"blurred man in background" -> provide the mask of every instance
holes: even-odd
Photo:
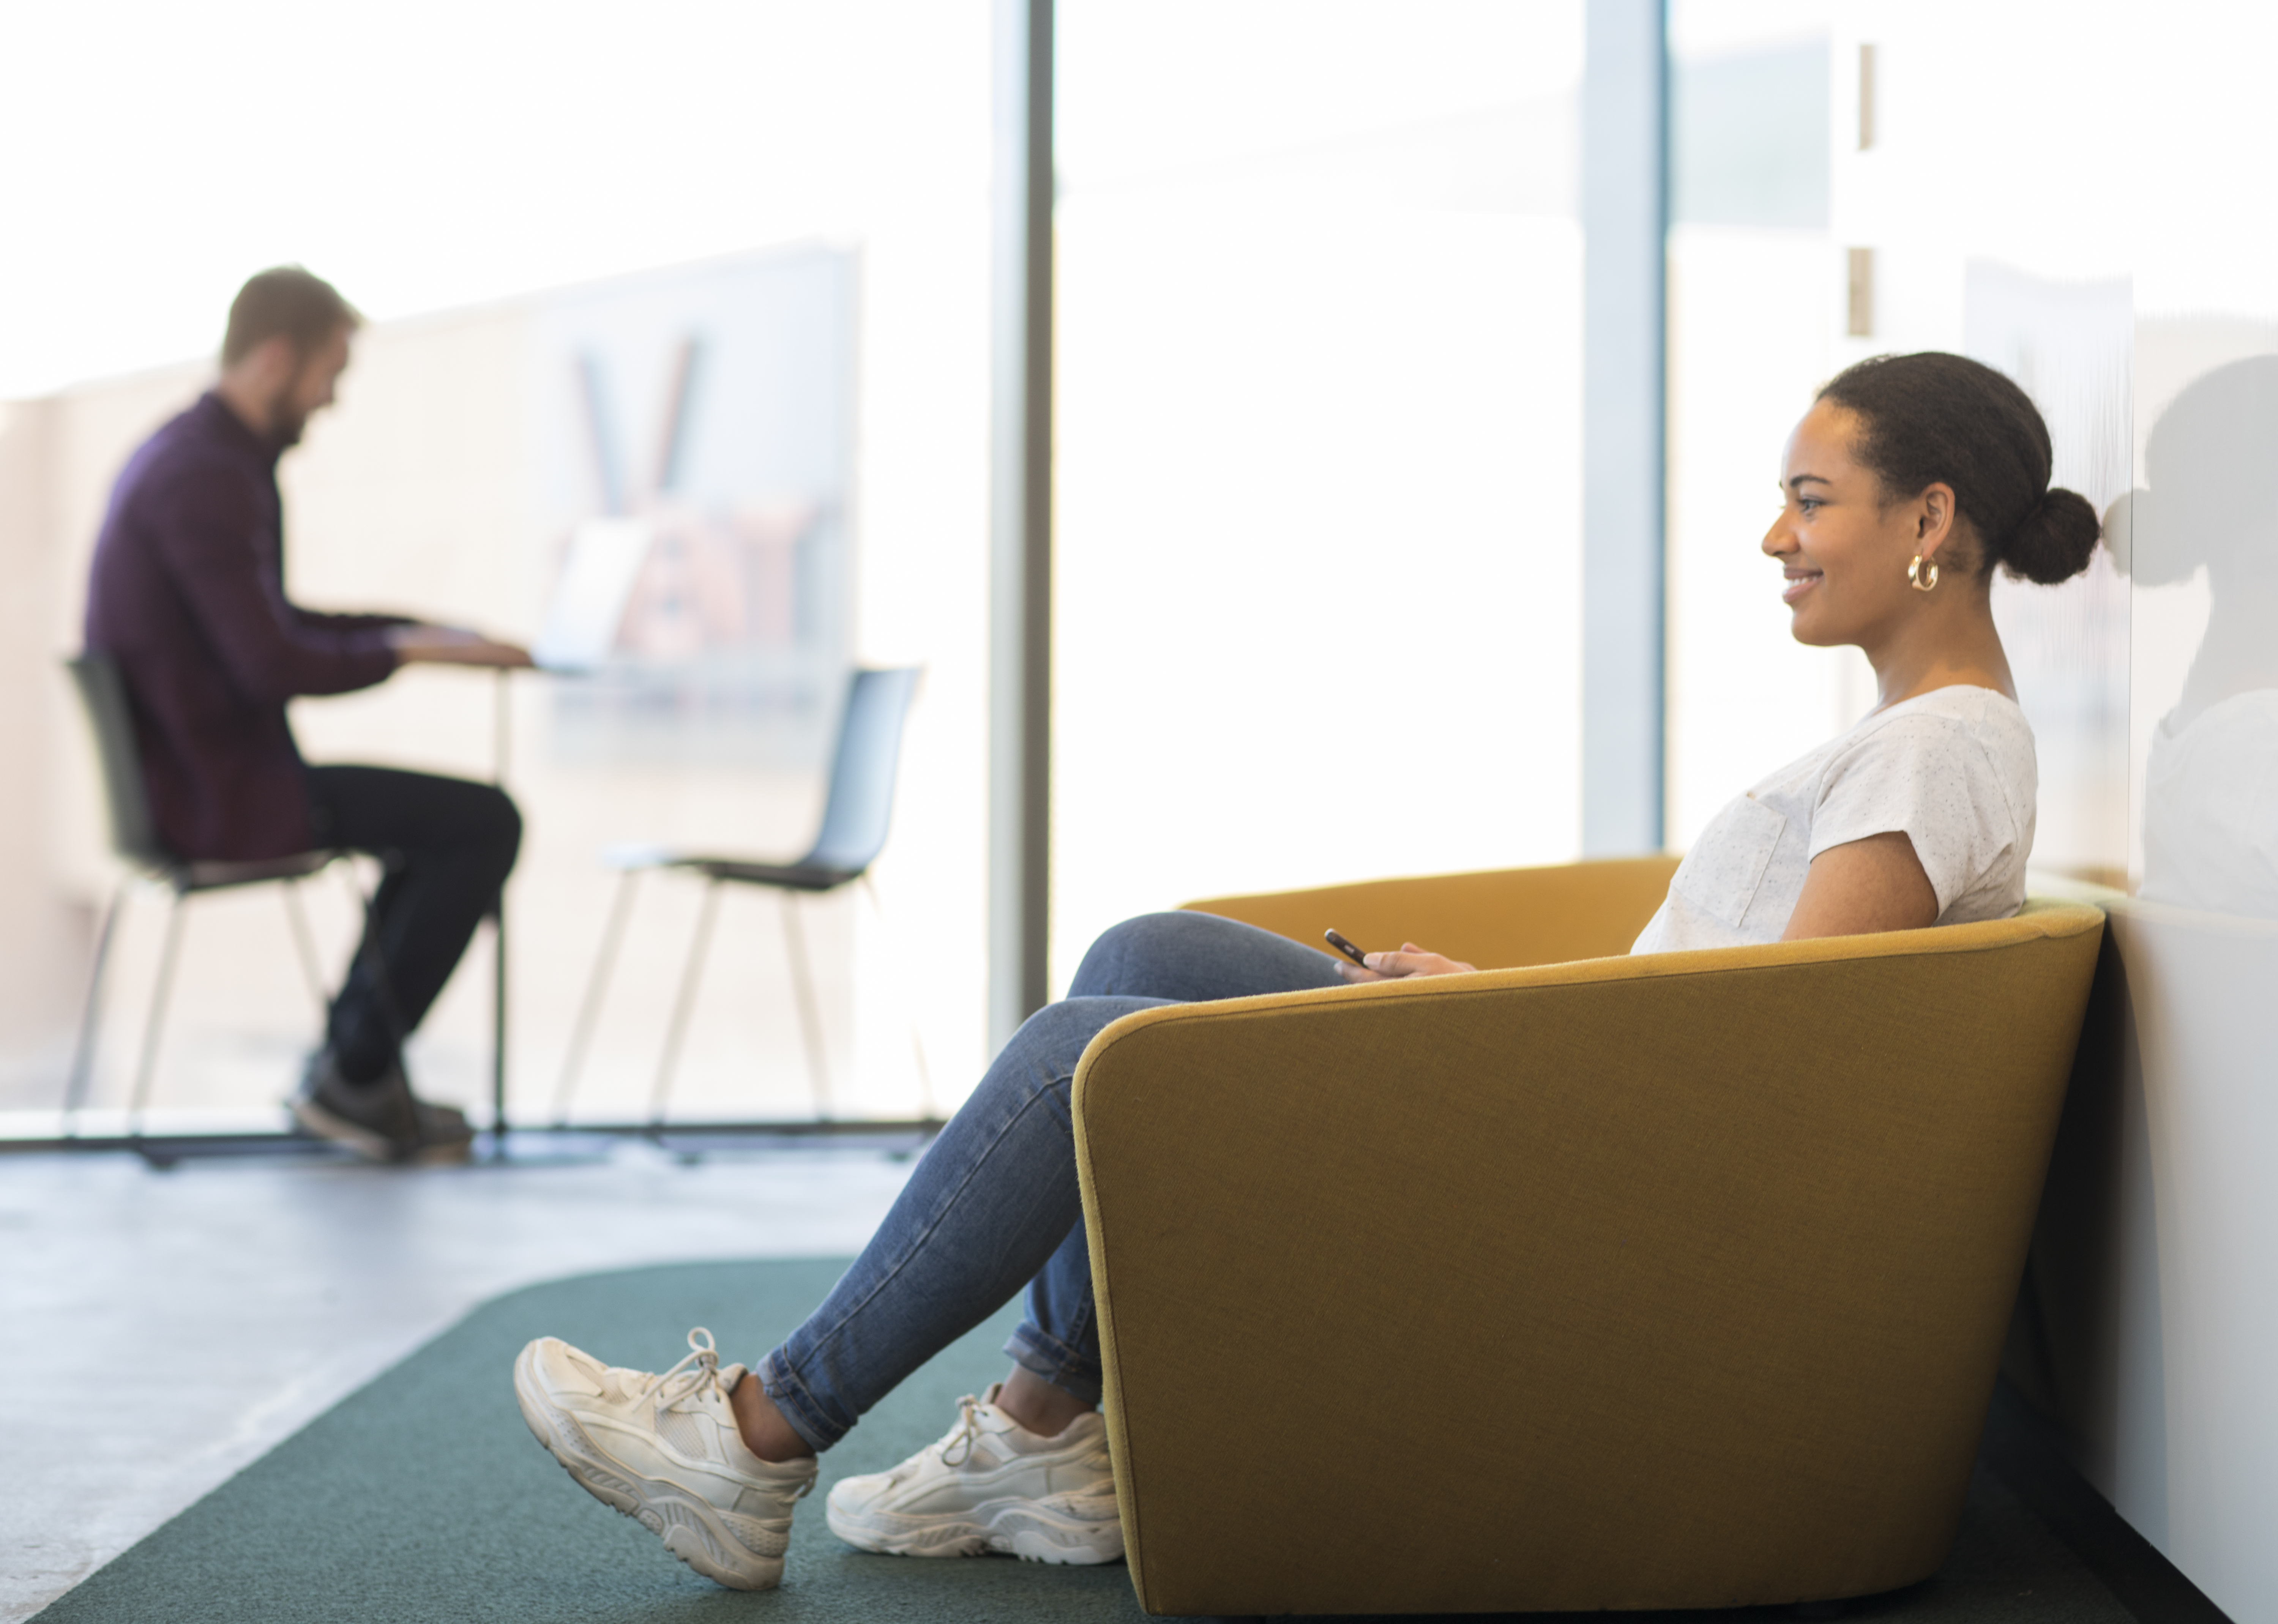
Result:
[[[126,682],[158,841],[181,860],[260,860],[317,849],[355,850],[378,858],[385,870],[357,954],[290,1109],[304,1127],[381,1161],[464,1154],[472,1132],[462,1112],[417,1099],[404,1071],[402,1046],[448,980],[481,919],[493,911],[517,853],[522,823],[512,800],[493,785],[378,766],[306,765],[287,726],[287,700],[371,687],[406,663],[526,667],[526,651],[465,630],[390,614],[316,613],[287,599],[277,461],[300,438],[310,416],[331,404],[361,317],[327,282],[291,266],[261,272],[245,284],[231,308],[217,386],[156,432],[131,458],[117,483],[95,552],[85,626],[86,646],[116,662]]]

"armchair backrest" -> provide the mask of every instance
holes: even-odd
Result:
[[[1655,856],[1357,883],[1309,890],[1212,898],[1186,904],[1188,908],[1247,922],[1319,949],[1324,928],[1334,926],[1365,949],[1396,948],[1404,939],[1487,970],[1624,954],[1662,903],[1679,859]]]

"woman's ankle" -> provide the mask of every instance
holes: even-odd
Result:
[[[1046,1437],[1057,1437],[1082,1415],[1093,1412],[1097,1407],[1047,1381],[1018,1364],[999,1388],[995,1406],[1029,1432]]]
[[[790,1425],[754,1374],[747,1370],[728,1396],[745,1445],[762,1460],[775,1465],[814,1457],[816,1451]]]

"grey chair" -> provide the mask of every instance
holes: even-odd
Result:
[[[696,854],[654,845],[614,846],[600,854],[603,863],[622,872],[610,916],[572,1035],[556,1097],[555,1119],[563,1124],[628,921],[638,875],[660,868],[700,874],[707,883],[652,1089],[649,1126],[661,1128],[723,887],[732,884],[772,888],[780,897],[794,990],[818,1119],[830,1117],[830,1091],[819,1012],[797,899],[798,894],[822,894],[859,882],[878,906],[868,871],[887,840],[905,721],[921,673],[917,667],[857,670],[852,674],[839,729],[821,829],[809,852],[791,864],[772,864],[738,857]],[[926,1076],[923,1051],[913,1022],[913,1039],[921,1085]]]
[[[226,862],[184,860],[165,850],[157,838],[136,745],[127,689],[116,663],[102,654],[87,653],[66,661],[88,721],[99,766],[112,850],[129,872],[115,888],[103,915],[65,1099],[65,1134],[72,1133],[93,1075],[110,953],[128,894],[137,881],[159,882],[171,893],[164,941],[127,1109],[130,1134],[137,1134],[159,1049],[164,1021],[180,947],[186,901],[204,893],[254,884],[280,883],[292,934],[308,986],[321,1012],[327,1002],[322,973],[297,885],[345,854],[331,850],[316,850],[263,861]]]

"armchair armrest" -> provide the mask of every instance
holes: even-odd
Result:
[[[1366,949],[1395,949],[1406,940],[1484,970],[1625,954],[1665,896],[1678,858],[1656,856],[1367,882],[1295,891],[1207,899],[1185,904],[1189,909],[1239,919],[1319,949],[1324,929],[1334,926]]]
[[[2095,909],[2059,907],[1980,926],[1571,964],[1148,1010],[1118,1021],[1092,1043],[1075,1079],[1075,1136],[1106,1370],[1107,1409],[1134,1582],[1150,1612],[1225,1613],[1706,1607],[1865,1594],[1916,1581],[1939,1566],[1958,1517],[2083,1010],[2103,920]]]

